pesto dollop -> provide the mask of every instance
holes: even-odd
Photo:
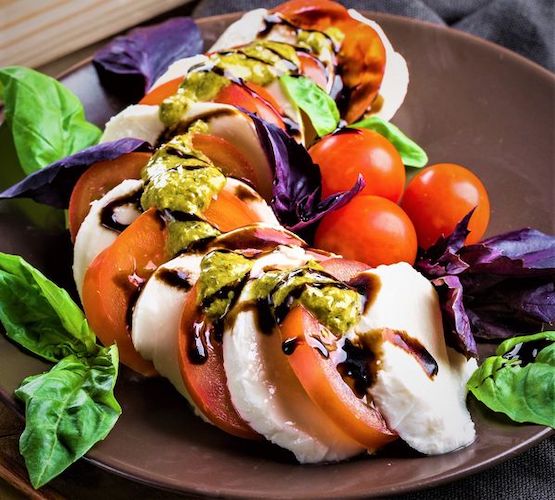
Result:
[[[141,200],[142,207],[146,210],[153,207],[161,211],[176,212],[189,215],[191,220],[174,220],[170,218],[168,225],[169,236],[168,241],[168,250],[172,256],[188,248],[193,242],[215,236],[221,233],[208,223],[202,220],[202,214],[226,184],[226,176],[203,153],[194,149],[192,145],[192,132],[175,137],[160,147],[145,166],[142,175],[145,185]]]
[[[288,310],[297,304],[303,305],[324,325],[337,335],[343,335],[359,321],[362,311],[361,298],[358,293],[332,278],[320,272],[309,264],[309,266],[291,271],[270,271],[254,282],[251,287],[250,291],[253,302],[263,301],[268,304],[275,319],[279,320],[284,308]]]
[[[215,319],[222,318],[227,312],[240,291],[235,289],[240,285],[252,268],[252,261],[237,253],[220,251],[213,251],[205,256],[201,262],[201,273],[199,279],[199,301],[202,306],[205,313],[210,319]]]

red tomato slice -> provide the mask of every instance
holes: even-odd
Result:
[[[333,360],[328,357],[324,357],[314,344],[320,336],[320,324],[304,307],[298,306],[291,310],[280,327],[282,341],[287,342],[297,338],[294,349],[288,355],[289,362],[303,387],[311,398],[342,430],[369,450],[373,451],[396,439],[396,435],[389,430],[383,417],[376,409],[364,403],[343,380]]]
[[[332,258],[319,262],[325,271],[336,279],[344,282],[348,282],[362,272],[372,268],[368,265],[358,261],[340,258]]]
[[[247,203],[239,198],[234,194],[224,189],[218,195],[211,203],[203,215],[205,219],[222,232],[226,232],[258,222],[262,222],[259,215],[251,209]]]
[[[311,79],[324,90],[328,87],[328,83],[326,75],[326,71],[322,63],[314,56],[308,53],[299,51],[297,53],[300,63],[300,73],[305,76]]]
[[[279,113],[270,102],[261,96],[254,88],[261,88],[252,84],[245,86],[233,82],[221,89],[218,95],[214,98],[214,102],[223,104],[227,104],[235,106],[239,106],[251,112],[256,114],[262,119],[277,126],[285,131],[285,125]]]
[[[279,13],[286,19],[296,26],[306,29],[324,30],[333,25],[342,30],[345,35],[338,57],[344,84],[351,92],[344,115],[345,120],[349,123],[356,121],[370,106],[376,97],[384,75],[386,56],[384,47],[378,34],[370,27],[351,18],[346,8],[337,3],[325,0],[291,0],[275,8],[273,12]]]
[[[256,186],[258,180],[255,170],[250,163],[240,151],[231,143],[225,139],[217,136],[206,134],[195,134],[193,137],[193,146],[204,154],[227,175],[240,179],[245,178]]]
[[[148,93],[140,100],[138,104],[151,105],[158,105],[162,103],[165,99],[177,93],[180,86],[184,79],[184,76],[171,80],[159,86],[152,90]]]
[[[233,405],[227,385],[227,380],[223,363],[223,353],[221,339],[216,339],[205,322],[205,318],[198,306],[198,289],[196,284],[187,296],[182,315],[178,339],[179,347],[179,360],[181,372],[186,389],[194,402],[204,416],[219,428],[233,435],[254,440],[259,437],[241,417]]]
[[[93,165],[81,176],[73,189],[69,204],[69,228],[72,241],[74,242],[80,226],[89,212],[91,203],[105,195],[109,191],[126,179],[140,179],[141,171],[151,157],[151,153],[133,152],[124,155],[114,160],[99,162]]]
[[[129,328],[129,317],[132,307],[141,287],[158,266],[170,258],[166,251],[167,231],[165,224],[155,209],[150,209],[142,214],[118,236],[114,243],[97,256],[87,270],[84,281],[82,302],[90,326],[104,345],[117,343],[121,362],[136,371],[146,376],[151,376],[157,374],[151,362],[143,359],[133,346]]]

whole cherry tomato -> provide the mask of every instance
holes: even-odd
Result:
[[[414,264],[417,248],[416,232],[410,219],[398,205],[384,198],[365,195],[357,195],[354,199],[340,209],[325,216],[316,232],[315,239],[315,246],[322,249],[339,254],[346,258],[359,261],[373,267],[383,264],[391,264],[402,261]]]
[[[405,169],[399,153],[391,143],[378,133],[363,129],[351,129],[347,128],[325,137],[309,150],[312,160],[320,166],[322,178],[322,196],[326,196],[350,189],[360,174],[364,177],[366,185],[362,192],[364,194],[381,196],[397,203],[401,197],[405,182]]]
[[[419,246],[425,249],[435,243],[440,236],[446,236],[452,233],[457,223],[474,208],[476,208],[469,222],[470,233],[466,240],[467,244],[476,243],[481,239],[487,228],[490,216],[490,205],[487,191],[478,177],[466,168],[456,164],[443,163],[427,167],[416,175],[407,186],[401,205],[413,222],[417,234]]]

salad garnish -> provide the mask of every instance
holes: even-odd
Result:
[[[111,92],[123,98],[129,102],[137,102],[153,84],[155,80],[165,72],[170,64],[178,59],[200,53],[204,44],[199,28],[192,19],[185,17],[177,17],[155,25],[133,29],[125,35],[117,37],[95,54],[93,62],[102,84]]]
[[[546,331],[537,334],[513,337],[501,343],[496,350],[496,355],[486,358],[478,370],[472,375],[467,384],[469,391],[478,399],[492,410],[504,413],[516,422],[530,422],[555,428],[555,331]]]
[[[113,394],[118,371],[118,351],[115,345],[103,347],[96,343],[96,338],[81,310],[64,290],[58,287],[20,257],[0,252],[0,320],[9,339],[45,360],[56,363],[49,371],[26,378],[14,394],[25,403],[26,427],[20,439],[20,451],[24,458],[32,485],[38,488],[50,481],[83,455],[96,443],[107,437],[122,411]]]

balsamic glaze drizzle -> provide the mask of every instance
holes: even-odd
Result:
[[[119,233],[123,231],[127,226],[127,224],[123,224],[118,221],[116,215],[116,210],[127,205],[131,205],[139,212],[141,211],[140,198],[141,200],[142,190],[139,190],[131,194],[115,199],[102,208],[99,215],[101,225],[107,229]]]

